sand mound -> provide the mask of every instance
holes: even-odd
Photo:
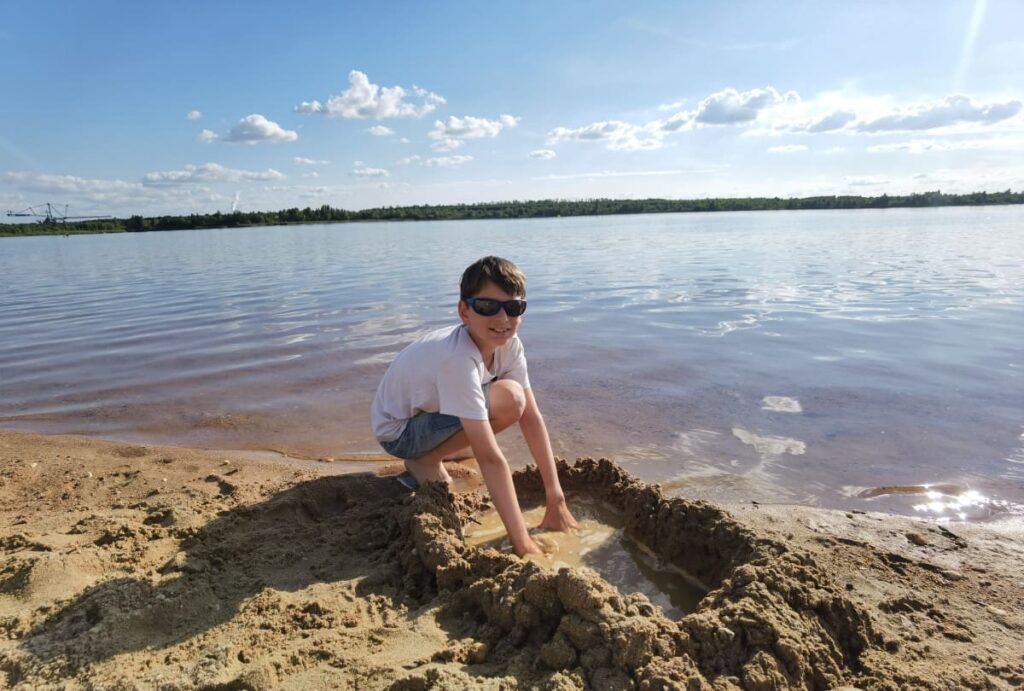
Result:
[[[508,653],[526,648],[550,670],[563,670],[595,688],[707,688],[741,684],[745,688],[835,688],[861,674],[860,656],[867,647],[882,645],[866,613],[846,598],[816,565],[812,556],[759,537],[710,504],[663,498],[659,490],[632,479],[610,461],[583,460],[571,468],[562,464],[559,471],[567,491],[587,491],[623,515],[626,532],[661,558],[691,574],[711,591],[695,613],[678,621],[669,620],[641,594],[621,594],[594,573],[567,569],[554,573],[497,551],[468,548],[460,538],[463,519],[477,509],[476,498],[453,497],[441,486],[424,487],[405,510],[407,539],[416,549],[400,551],[406,571],[404,587],[422,592],[432,585],[448,596],[447,609],[479,624],[474,634],[487,649]],[[537,472],[530,470],[516,474],[517,489],[526,496],[543,491]]]

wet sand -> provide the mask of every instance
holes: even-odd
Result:
[[[545,567],[495,550],[466,545],[462,529],[487,511],[486,499],[467,481],[459,494],[433,484],[409,494],[393,478],[352,470],[350,463],[290,462],[246,454],[106,442],[78,437],[0,432],[0,678],[11,688],[308,689],[838,688],[1014,688],[1024,684],[1024,579],[1024,527],[1014,522],[944,525],[904,517],[778,505],[720,505],[667,497],[656,487],[632,479],[611,462],[586,461],[561,469],[565,489],[612,510],[624,534],[669,566],[703,583],[709,591],[692,613],[671,615],[639,592],[622,592],[590,569]],[[525,505],[541,488],[535,472],[515,475]],[[362,458],[359,468],[381,465]]]

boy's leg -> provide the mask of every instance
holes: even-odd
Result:
[[[519,383],[509,380],[499,380],[490,384],[488,394],[489,421],[493,430],[496,435],[518,421],[525,410],[525,394]],[[435,481],[450,482],[451,478],[444,467],[442,460],[469,447],[465,431],[461,429],[432,451],[418,458],[404,461],[406,468],[420,482],[430,480]]]

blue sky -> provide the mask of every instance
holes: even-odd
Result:
[[[0,211],[48,202],[70,205],[70,214],[153,214],[332,206],[354,209],[372,206],[548,198],[741,196],[1024,189],[1024,3],[1014,0],[915,2],[536,2],[490,3],[190,2],[166,3],[1,0],[0,22]]]

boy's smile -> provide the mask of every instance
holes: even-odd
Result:
[[[522,317],[509,317],[504,309],[499,309],[494,316],[484,316],[476,313],[465,301],[460,300],[458,306],[459,317],[467,328],[472,339],[483,356],[486,364],[490,367],[492,354],[498,348],[506,344],[516,333]],[[510,300],[521,297],[509,294],[491,282],[486,282],[479,292],[472,297],[493,299],[500,301]]]

